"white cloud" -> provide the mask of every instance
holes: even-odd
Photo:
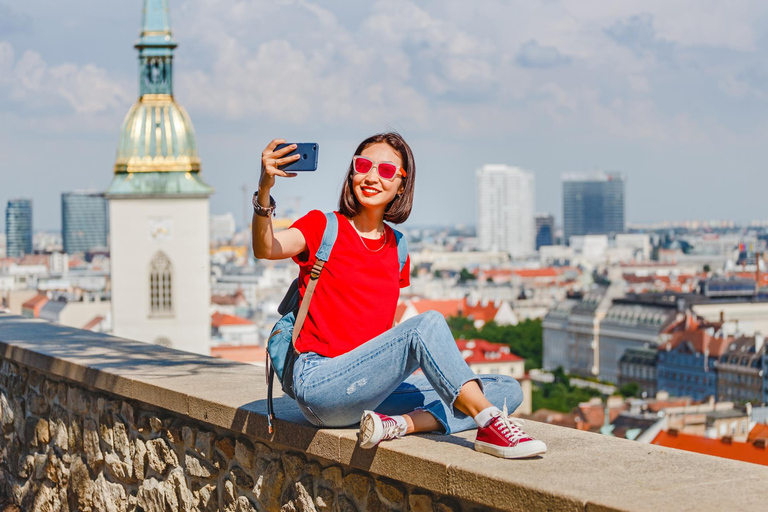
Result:
[[[33,109],[45,108],[61,104],[67,105],[74,114],[95,114],[124,109],[130,104],[132,95],[128,93],[126,85],[110,77],[106,71],[92,64],[79,65],[70,63],[49,66],[38,52],[26,50],[16,61],[13,48],[8,42],[0,42],[0,83],[7,92],[7,98]]]

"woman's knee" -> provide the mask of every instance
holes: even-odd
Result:
[[[426,342],[448,343],[449,342],[455,345],[455,341],[446,320],[442,314],[433,310],[418,315],[419,322],[416,328]]]
[[[510,376],[502,375],[484,375],[480,377],[484,388],[484,392],[489,401],[498,407],[502,407],[506,401],[508,410],[511,412],[518,408],[523,400],[523,394],[521,386],[517,380]]]

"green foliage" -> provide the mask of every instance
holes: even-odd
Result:
[[[470,272],[465,268],[462,268],[460,272],[458,282],[460,283],[464,283],[468,281],[476,280],[476,276]]]
[[[543,346],[543,333],[541,319],[528,319],[519,323],[515,326],[500,326],[493,322],[488,322],[480,329],[475,328],[472,320],[462,316],[448,318],[448,324],[455,338],[473,339],[471,338],[483,339],[495,343],[501,343],[510,347],[511,352],[526,359],[525,366],[526,371],[535,368],[540,368],[542,364]]]
[[[626,398],[635,397],[639,395],[640,389],[638,383],[632,382],[624,385],[619,388],[618,391],[619,394]]]
[[[705,264],[703,267],[703,272],[707,273],[711,272],[711,266],[709,264]]]
[[[579,388],[570,385],[569,379],[561,367],[553,371],[554,379],[553,383],[537,383],[533,389],[532,406],[533,411],[543,408],[567,413],[573,410],[579,403],[588,401],[591,397],[601,396],[601,392],[595,389],[589,388]]]

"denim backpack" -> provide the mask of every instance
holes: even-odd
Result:
[[[294,399],[293,380],[293,368],[294,362],[299,353],[295,350],[294,345],[306,317],[311,299],[324,265],[328,260],[338,233],[338,220],[334,212],[325,213],[326,225],[320,246],[315,254],[315,262],[310,272],[310,279],[305,292],[304,301],[300,298],[298,278],[293,281],[277,310],[282,316],[272,329],[267,343],[266,372],[268,395],[268,422],[269,434],[274,430],[273,386],[274,376],[277,375],[285,394]],[[402,271],[408,256],[407,242],[401,232],[393,229],[396,238],[399,264],[399,270]]]

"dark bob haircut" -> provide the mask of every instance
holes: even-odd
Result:
[[[415,163],[411,149],[399,133],[391,132],[373,135],[362,141],[357,148],[354,155],[359,155],[369,146],[379,143],[385,143],[398,152],[402,161],[402,166],[406,173],[406,177],[401,177],[404,190],[402,194],[398,194],[387,206],[383,220],[396,224],[404,223],[408,218],[412,210],[415,176]],[[353,217],[359,213],[361,206],[355,195],[351,185],[354,173],[352,161],[350,162],[342,188],[339,203],[339,212],[348,217]]]

